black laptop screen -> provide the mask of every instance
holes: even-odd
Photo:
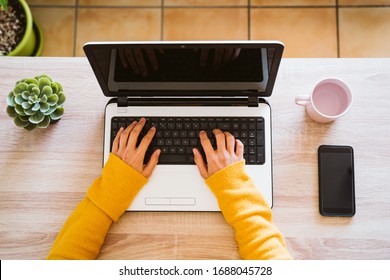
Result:
[[[254,49],[205,49],[167,49],[159,51],[152,49],[134,49],[120,49],[116,50],[114,76],[114,80],[118,82],[227,82],[240,82],[263,81],[263,74],[261,64],[261,54],[260,50]]]
[[[255,90],[266,95],[267,87],[270,81],[270,75],[273,84],[274,78],[271,72],[276,63],[278,68],[280,57],[275,62],[275,57],[281,45],[269,45],[265,46],[253,44],[244,45],[236,44],[215,44],[211,45],[203,44],[199,45],[183,44],[95,44],[87,44],[84,49],[102,88],[106,95],[113,96],[118,95],[122,92],[129,94],[133,91],[180,90]],[[280,49],[278,56],[281,56]]]

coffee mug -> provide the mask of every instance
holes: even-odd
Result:
[[[321,80],[315,87],[310,95],[302,95],[295,97],[295,103],[302,106],[305,106],[307,114],[315,121],[321,123],[325,123],[333,121],[347,113],[352,105],[352,95],[348,86],[341,80],[334,78],[326,78],[328,79]]]

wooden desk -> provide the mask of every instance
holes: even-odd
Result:
[[[284,234],[292,255],[298,259],[390,259],[390,59],[283,59],[273,95],[269,100],[273,109],[274,222]],[[100,175],[102,158],[102,139],[104,107],[108,99],[104,97],[85,58],[0,58],[0,226],[0,259],[44,259],[64,222],[81,199],[94,179]],[[133,213],[127,212],[110,230],[100,255],[100,259],[235,259],[239,257],[232,229],[225,222],[220,213]],[[322,144],[348,144],[355,148],[357,214],[352,218],[330,218],[320,216],[318,207],[317,147]],[[26,131],[16,127],[5,112],[6,104],[5,98],[18,79],[32,77],[44,72],[63,84],[67,98],[64,116],[61,121],[45,130]],[[350,86],[354,96],[354,103],[351,110],[345,117],[330,124],[317,124],[307,117],[303,108],[294,104],[294,96],[309,93],[317,81],[328,76],[340,77]]]

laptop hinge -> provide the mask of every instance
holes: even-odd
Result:
[[[259,100],[258,96],[250,95],[248,97],[248,107],[258,107],[259,105]]]
[[[117,100],[118,106],[119,107],[126,107],[128,106],[127,97],[125,96],[118,96]]]

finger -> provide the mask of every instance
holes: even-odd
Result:
[[[238,139],[236,139],[236,149],[235,153],[237,157],[241,160],[243,159],[244,147],[243,143]]]
[[[129,63],[132,70],[134,74],[139,75],[140,73],[139,69],[138,68],[137,64],[134,57],[132,49],[126,49],[125,51],[125,55],[127,60]]]
[[[239,55],[241,51],[241,48],[235,48],[231,59],[232,61],[236,59]]]
[[[206,164],[201,154],[197,148],[193,148],[194,160],[201,176],[205,179],[209,178],[208,177],[208,172]]]
[[[124,68],[128,68],[127,60],[126,59],[125,54],[125,50],[123,49],[119,49],[119,54],[120,60],[122,64],[122,65]]]
[[[232,48],[228,48],[230,49],[225,49],[225,52],[223,56],[222,62],[222,66],[223,66],[229,63],[232,58],[233,50]]]
[[[153,70],[156,71],[158,70],[158,63],[156,55],[154,50],[152,49],[147,49],[145,50],[151,64]]]
[[[119,148],[119,142],[120,136],[124,129],[122,126],[117,133],[117,134],[113,142],[112,149],[112,153],[116,154]]]
[[[221,64],[222,59],[224,51],[224,49],[219,48],[215,50],[215,53],[213,62],[212,67],[213,65],[213,70],[218,70],[218,69]]]
[[[146,122],[146,120],[145,118],[141,118],[140,120],[135,126],[131,132],[131,133],[129,137],[128,144],[129,148],[136,148],[136,146],[138,139],[139,135],[141,132]]]
[[[216,140],[217,148],[218,151],[225,151],[226,149],[226,141],[225,134],[219,129],[214,129],[213,132],[215,136]]]
[[[132,131],[137,124],[137,122],[135,121],[125,129],[121,134],[119,142],[119,146],[118,151],[120,152],[127,147],[129,139],[129,136]]]
[[[205,131],[201,131],[199,134],[200,140],[201,140],[201,144],[206,155],[207,158],[207,154],[215,152],[208,137],[206,132]]]
[[[202,67],[206,66],[208,58],[209,49],[201,49],[200,54],[200,66]]]
[[[236,142],[234,137],[231,133],[227,132],[223,133],[225,134],[226,144],[226,149],[230,154],[234,154],[234,152],[235,142]]]
[[[156,128],[155,127],[151,127],[148,132],[143,138],[141,141],[141,142],[138,147],[138,148],[141,153],[145,154],[155,134],[156,130]]]
[[[158,149],[154,151],[144,169],[142,173],[146,178],[149,178],[152,174],[158,162],[159,157],[161,153],[161,151],[162,150]]]
[[[142,77],[147,77],[149,73],[145,62],[144,56],[141,49],[134,49],[134,54],[135,60],[141,73]]]

